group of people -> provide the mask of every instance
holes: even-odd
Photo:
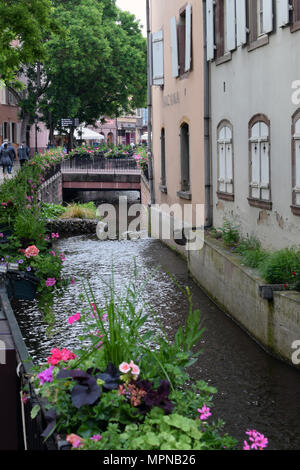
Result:
[[[18,157],[21,167],[22,168],[25,163],[29,160],[29,156],[30,152],[28,147],[24,141],[17,149],[17,155],[14,148],[8,141],[4,141],[0,148],[0,166],[2,166],[3,171],[3,175],[11,174],[14,162],[18,153]]]

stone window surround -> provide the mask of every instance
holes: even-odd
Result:
[[[259,114],[254,115],[249,122],[248,127],[248,141],[249,163],[249,193],[248,202],[250,206],[266,210],[272,210],[272,202],[271,179],[271,146],[270,125],[270,121],[267,116],[261,113],[257,113]],[[252,127],[258,122],[264,122],[268,126],[269,132],[269,168],[270,196],[270,200],[257,199],[252,197],[250,184],[251,182],[251,164],[252,158],[251,147],[251,143]]]

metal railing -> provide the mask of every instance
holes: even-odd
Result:
[[[139,174],[142,172],[138,167],[136,162],[134,158],[106,158],[101,155],[89,156],[91,155],[77,155],[68,160],[65,160],[61,165],[61,171],[64,173],[126,173],[132,174],[133,173]]]

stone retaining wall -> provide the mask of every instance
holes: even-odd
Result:
[[[191,251],[187,254],[189,271],[195,280],[212,299],[254,339],[264,348],[272,354],[295,366],[291,359],[295,349],[291,348],[295,341],[300,340],[300,293],[291,291],[275,292],[273,300],[265,300],[260,296],[259,288],[264,282],[254,270],[241,265],[239,256],[231,253],[225,249],[222,243],[206,235],[203,249],[199,251]]]
[[[60,237],[74,236],[79,235],[92,234],[96,234],[96,229],[99,221],[96,219],[78,219],[75,218],[71,219],[60,219],[48,220],[46,226],[48,230],[55,233],[59,233]]]

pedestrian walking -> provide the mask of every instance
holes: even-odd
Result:
[[[4,148],[0,150],[0,164],[2,167],[4,176],[11,173],[11,169],[13,165],[13,163],[12,152],[9,150],[8,145],[6,142],[4,145]]]
[[[7,147],[9,151],[11,159],[11,163],[12,162],[9,168],[8,169],[8,173],[11,174],[13,165],[14,163],[15,158],[16,160],[16,152],[13,146],[8,142],[7,145]]]
[[[25,142],[21,142],[23,143],[18,147],[18,157],[20,162],[21,168],[23,167],[27,160],[28,162],[29,158],[29,154],[30,152]]]

